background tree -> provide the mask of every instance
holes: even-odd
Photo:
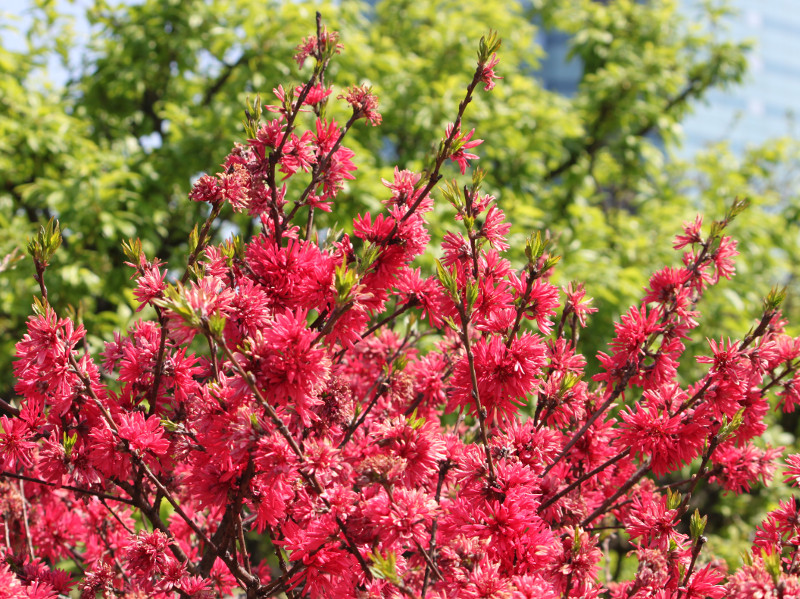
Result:
[[[339,95],[338,70],[374,85],[385,119],[380,128],[357,128],[348,139],[363,175],[342,194],[331,215],[319,214],[320,224],[348,226],[347,214],[377,207],[386,190],[377,183],[396,163],[419,169],[434,149],[429,132],[443,129],[474,65],[472,40],[491,25],[503,39],[502,83],[493,94],[476,99],[470,116],[487,142],[478,149],[489,173],[485,183],[514,223],[513,238],[519,241],[533,229],[548,229],[565,261],[556,274],[559,283],[583,279],[598,308],[580,343],[590,358],[611,335],[612,321],[639,296],[652,267],[675,259],[669,248],[675,230],[698,212],[719,216],[734,196],[749,197],[754,207],[732,227],[743,254],[736,264],[741,274],[704,299],[702,335],[718,338],[723,330],[747,333],[765,290],[778,281],[796,287],[798,200],[794,193],[798,148],[784,139],[737,156],[721,145],[688,162],[675,156],[683,116],[711,89],[738,83],[745,74],[745,45],[729,42],[720,31],[723,12],[704,6],[689,26],[672,1],[560,2],[511,3],[498,1],[417,3],[393,0],[375,3],[343,2],[321,8],[328,21],[357,52],[343,53],[327,78]],[[236,134],[246,96],[274,103],[270,82],[303,77],[289,68],[296,41],[308,32],[317,3],[240,0],[153,1],[118,6],[99,0],[86,13],[92,28],[89,46],[64,87],[48,83],[47,64],[66,60],[77,44],[68,19],[47,2],[36,5],[24,52],[0,48],[0,397],[14,402],[10,363],[37,288],[30,259],[19,260],[39,225],[55,215],[64,224],[64,244],[47,276],[51,302],[59,311],[71,306],[98,337],[136,317],[120,240],[139,235],[148,256],[158,256],[179,271],[191,225],[201,218],[185,199],[191,180],[212,164],[220,163]],[[567,97],[544,89],[535,74],[543,54],[536,39],[542,29],[571,33],[572,50],[584,67],[575,95]],[[798,422],[785,415],[772,441],[791,444]],[[253,222],[227,214],[215,234],[253,227]],[[730,502],[721,504],[721,517],[764,509]],[[798,304],[790,292],[785,308],[798,323]],[[695,365],[688,359],[681,367],[689,372]]]
[[[611,330],[613,319],[640,294],[648,268],[668,258],[671,233],[698,211],[719,215],[733,196],[749,197],[756,206],[734,232],[745,250],[737,268],[745,273],[707,301],[705,333],[713,338],[722,327],[747,331],[760,297],[775,281],[794,282],[798,198],[786,194],[797,149],[786,141],[756,149],[741,157],[713,150],[692,163],[667,157],[679,142],[681,118],[711,89],[735,84],[744,76],[746,45],[728,41],[722,32],[724,11],[705,5],[689,24],[672,1],[562,2],[543,0],[532,4],[493,1],[418,3],[394,0],[374,3],[343,2],[321,8],[330,22],[358,52],[344,54],[327,77],[336,95],[338,68],[374,85],[386,118],[381,127],[355,131],[352,140],[365,183],[350,186],[331,215],[319,215],[322,224],[348,226],[342,215],[377,206],[385,191],[375,183],[397,163],[418,169],[433,149],[428,131],[443,127],[472,65],[471,39],[489,24],[503,37],[502,84],[492,96],[477,100],[473,116],[486,141],[481,159],[491,165],[486,185],[510,215],[519,241],[531,229],[547,229],[568,261],[558,280],[584,279],[600,310],[583,338],[584,352],[591,357]],[[13,344],[21,334],[35,285],[29,260],[15,262],[39,224],[56,215],[65,225],[65,244],[47,281],[56,307],[74,306],[91,330],[103,332],[134,317],[120,241],[138,229],[147,253],[169,261],[180,254],[196,216],[183,201],[192,178],[223,158],[247,95],[273,103],[269,82],[300,75],[286,71],[295,43],[314,20],[312,4],[235,0],[155,1],[117,6],[98,0],[86,12],[92,30],[88,48],[64,87],[47,84],[47,64],[55,58],[65,61],[76,44],[68,18],[48,3],[36,4],[25,53],[1,49],[0,174],[0,256],[6,256],[0,281],[3,397],[12,397],[9,365]],[[542,52],[536,40],[540,29],[571,33],[571,49],[584,66],[576,93],[569,98],[544,89],[535,74]],[[216,233],[252,227],[253,222],[228,216]]]

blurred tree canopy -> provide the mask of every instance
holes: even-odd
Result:
[[[702,302],[705,335],[745,334],[771,284],[796,284],[798,249],[797,146],[780,140],[737,156],[721,145],[687,162],[672,155],[681,137],[681,120],[709,90],[738,83],[746,73],[746,44],[730,42],[723,33],[725,10],[708,3],[683,17],[671,0],[596,2],[468,0],[311,3],[262,0],[155,0],[119,5],[96,0],[87,11],[91,39],[65,86],[53,85],[47,67],[55,60],[66,64],[77,43],[72,22],[53,2],[39,0],[31,8],[26,51],[0,50],[0,398],[13,399],[11,367],[14,343],[22,336],[35,288],[32,265],[24,255],[27,239],[52,216],[60,219],[65,240],[46,276],[52,302],[63,312],[69,305],[88,327],[90,344],[136,317],[120,242],[140,236],[146,252],[180,269],[189,232],[204,208],[186,200],[192,179],[218,165],[241,134],[242,108],[247,95],[271,102],[273,86],[301,83],[310,73],[298,69],[291,57],[300,39],[314,32],[314,11],[320,9],[329,28],[339,30],[346,50],[335,59],[329,81],[337,93],[353,83],[370,83],[381,100],[382,127],[356,127],[346,144],[355,151],[359,174],[323,224],[348,227],[355,210],[376,210],[393,167],[420,169],[455,114],[457,102],[475,67],[474,42],[491,27],[503,40],[497,72],[504,77],[493,94],[479,96],[464,123],[486,142],[478,148],[487,188],[498,197],[519,241],[532,230],[548,230],[564,258],[554,274],[556,282],[583,280],[600,310],[580,343],[590,357],[612,337],[612,321],[639,295],[652,269],[678,260],[670,245],[681,224],[703,211],[709,220],[720,217],[735,196],[750,197],[754,207],[732,229],[740,244],[739,276]],[[583,70],[576,92],[568,97],[545,89],[536,75],[543,53],[536,36],[543,31],[565,31]],[[216,233],[251,229],[252,223],[227,213]],[[346,121],[347,107],[331,100],[327,116]],[[799,323],[800,307],[790,294],[789,315]],[[448,211],[443,207],[433,221],[435,235]],[[339,66],[358,80],[339,80]]]

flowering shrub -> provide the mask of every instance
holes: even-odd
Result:
[[[277,89],[272,118],[263,119],[259,100],[246,112],[247,143],[233,148],[218,175],[200,177],[189,196],[210,206],[208,220],[192,234],[187,268],[168,283],[166,265],[145,255],[137,240],[124,244],[137,284],[134,297],[157,314],[107,342],[99,364],[82,346],[85,330],[57,314],[47,301],[46,267],[61,238],[52,221],[30,245],[41,293],[14,362],[20,408],[6,403],[0,423],[0,506],[4,562],[0,569],[0,596],[49,598],[73,592],[83,597],[215,597],[243,591],[247,597],[462,597],[466,598],[645,597],[800,597],[800,519],[794,498],[783,503],[756,529],[752,552],[735,572],[703,552],[705,519],[691,502],[701,480],[738,494],[770,480],[783,450],[760,445],[772,390],[784,412],[799,404],[800,341],[784,334],[779,292],[770,292],[757,325],[739,341],[711,340],[705,376],[687,385],[676,373],[686,340],[698,322],[697,302],[710,286],[733,275],[736,245],[724,230],[746,205],[739,200],[704,232],[699,216],[675,239],[683,264],[653,274],[641,303],[622,316],[594,381],[583,381],[584,358],[577,352],[579,332],[594,309],[579,283],[558,289],[547,280],[558,259],[538,233],[527,240],[527,263],[517,270],[502,256],[510,227],[494,198],[481,192],[482,172],[476,169],[467,185],[444,184],[439,191],[457,212],[454,230],[445,234],[435,276],[426,276],[412,265],[430,243],[425,220],[448,158],[465,174],[481,142],[462,122],[474,92],[495,87],[498,38],[482,38],[475,73],[429,167],[421,173],[395,169],[382,214],[356,216],[352,236],[314,229],[314,212],[328,209],[356,168],[344,137],[359,120],[380,125],[378,102],[368,87],[355,86],[338,96],[353,109],[344,125],[325,118],[327,66],[342,45],[319,24],[298,49],[297,64],[314,63],[305,85]],[[251,239],[209,244],[212,223],[227,205],[258,220],[262,230]],[[610,563],[609,534],[618,539],[639,565],[625,581],[600,573]],[[800,455],[786,458],[787,481],[800,484]]]

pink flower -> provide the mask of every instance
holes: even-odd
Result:
[[[787,467],[785,471],[785,476],[784,480],[793,486],[800,487],[800,454],[792,454],[785,459]]]
[[[223,192],[219,180],[215,177],[208,175],[203,175],[195,182],[189,196],[193,201],[200,202],[207,202],[213,205],[220,201],[223,196]]]
[[[728,443],[719,446],[712,456],[712,461],[721,467],[721,472],[712,476],[711,480],[719,483],[727,490],[738,494],[749,490],[760,478],[765,485],[772,477],[775,467],[774,461],[784,448],[776,448],[760,449],[749,442],[740,448]]]
[[[503,251],[509,248],[506,238],[511,228],[511,223],[505,222],[505,214],[493,203],[485,215],[483,224],[480,228],[479,235],[488,241],[491,246],[499,251]]]
[[[668,509],[666,497],[655,498],[648,495],[633,498],[633,508],[630,513],[626,529],[632,540],[641,539],[639,542],[644,546],[648,546],[662,550],[668,550],[671,540],[679,546],[683,543],[685,536],[675,530],[679,520],[677,509]]]
[[[259,291],[263,291],[268,298],[266,307],[271,310],[280,309],[321,309],[327,302],[330,297],[335,265],[330,255],[321,251],[314,243],[292,240],[285,246],[278,245],[271,236],[259,235],[248,247],[245,254],[248,266],[252,269]],[[247,303],[253,302],[256,297],[244,298]]]
[[[316,418],[312,408],[321,403],[320,396],[326,385],[330,372],[330,359],[323,348],[313,344],[317,333],[307,328],[304,311],[294,313],[288,311],[276,315],[271,325],[263,331],[258,331],[248,344],[244,354],[239,353],[238,357],[255,376],[257,383],[270,401],[281,406],[291,406],[307,426]],[[238,385],[247,387],[242,380]]]
[[[172,558],[167,554],[169,541],[168,537],[158,529],[150,533],[142,530],[124,552],[131,568],[143,574],[149,575],[155,572],[160,572]]]
[[[462,175],[465,174],[469,159],[478,159],[477,155],[465,151],[482,144],[483,140],[477,139],[470,141],[474,133],[474,129],[465,134],[461,134],[460,127],[453,132],[454,124],[447,124],[445,135],[445,139],[453,138],[451,149],[450,159],[458,163]]]
[[[123,414],[119,417],[118,426],[120,437],[128,441],[131,448],[138,452],[150,452],[158,457],[163,457],[169,449],[169,440],[164,438],[164,432],[159,417],[154,415],[147,418],[140,412],[135,412],[131,414]]]
[[[310,131],[305,131],[300,138],[292,132],[283,147],[282,154],[280,158],[280,171],[286,175],[285,179],[290,177],[300,171],[307,172],[311,169],[312,165],[316,163],[316,157],[314,153],[314,148],[312,143],[313,135]]]
[[[495,87],[494,79],[502,79],[502,77],[497,76],[494,71],[494,67],[499,63],[499,59],[497,58],[496,53],[493,53],[490,59],[483,65],[480,77],[482,82],[485,83],[484,90],[489,91]]]
[[[309,89],[309,91],[304,100],[304,104],[309,105],[313,105],[318,104],[327,98],[332,92],[332,87],[324,87],[321,83],[317,83]],[[305,86],[297,86],[295,89],[295,97],[299,98]]]
[[[581,327],[586,327],[586,317],[592,313],[597,312],[598,308],[590,305],[594,298],[587,298],[585,289],[583,283],[570,282],[567,286],[562,288],[566,298],[564,306],[564,310],[569,310],[576,314],[579,323]]]
[[[5,470],[15,471],[17,463],[25,467],[31,467],[33,463],[31,453],[36,446],[34,442],[27,440],[29,433],[28,426],[23,420],[15,418],[11,419],[3,415],[0,419],[0,469]]]
[[[137,279],[137,288],[133,293],[140,304],[136,311],[140,311],[149,304],[152,300],[162,298],[166,285],[164,281],[167,271],[161,272],[159,260],[154,260]]]
[[[320,44],[323,49],[333,47],[336,54],[339,54],[344,47],[339,41],[339,33],[335,31],[328,32],[324,25],[319,40],[313,35],[303,39],[301,43],[297,46],[294,58],[301,69],[307,57],[311,56],[320,60],[319,49]]]
[[[725,587],[719,584],[725,579],[725,574],[712,564],[709,564],[704,567],[695,571],[692,575],[686,588],[685,595],[686,599],[721,599],[728,596]]]
[[[726,236],[720,240],[720,245],[713,255],[713,259],[716,270],[718,276],[728,279],[732,277],[735,272],[734,259],[739,253],[736,249],[737,244],[736,240]]]
[[[496,415],[504,419],[512,417],[526,401],[526,396],[537,388],[539,384],[538,376],[546,362],[546,348],[537,336],[526,333],[512,341],[510,348],[504,345],[502,338],[495,336],[487,340],[481,339],[473,347],[475,371],[478,383],[478,392],[482,406],[486,409],[490,422]],[[457,364],[453,378],[454,390],[447,409],[451,410],[457,405],[468,407],[471,413],[475,414],[477,409],[472,393],[472,383],[467,357],[463,356]]]
[[[643,459],[650,458],[655,476],[661,476],[691,462],[701,451],[707,435],[707,431],[690,420],[677,416],[670,416],[668,412],[662,412],[655,406],[644,407],[640,405],[635,408],[628,407],[619,414],[624,423],[619,426],[619,440],[622,447],[629,447],[632,455]]]
[[[338,97],[345,100],[353,108],[353,117],[356,119],[365,118],[371,125],[376,126],[380,124],[382,120],[381,114],[377,112],[378,102],[377,96],[372,93],[370,86],[364,85],[362,86],[353,86],[347,90],[347,94],[342,94]]]
[[[676,236],[675,244],[673,245],[674,249],[681,249],[689,245],[697,244],[702,242],[702,238],[700,235],[702,223],[702,216],[698,215],[694,221],[683,223],[684,235],[680,235]]]

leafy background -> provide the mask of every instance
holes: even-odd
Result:
[[[689,24],[672,1],[635,2],[458,0],[432,3],[404,1],[315,3],[254,0],[155,0],[118,5],[96,0],[86,9],[91,36],[78,65],[69,63],[78,44],[73,22],[55,3],[40,0],[30,5],[23,50],[12,50],[0,35],[0,397],[13,403],[12,346],[22,335],[36,289],[31,261],[23,258],[28,239],[53,215],[63,223],[64,242],[46,276],[51,299],[60,312],[70,311],[88,327],[90,350],[97,351],[113,330],[127,326],[137,317],[120,242],[140,236],[146,252],[181,270],[189,232],[205,209],[186,200],[193,177],[216,169],[234,142],[241,139],[244,100],[257,94],[268,103],[274,86],[299,84],[308,73],[298,70],[292,58],[298,40],[314,31],[314,11],[319,8],[330,28],[339,30],[346,49],[333,65],[329,79],[337,94],[352,83],[370,83],[379,97],[384,121],[381,127],[357,127],[349,139],[360,171],[330,215],[316,222],[347,229],[356,211],[378,210],[394,166],[421,170],[453,115],[474,68],[476,40],[491,27],[503,38],[498,71],[504,78],[492,94],[482,94],[468,110],[466,122],[485,143],[478,148],[487,186],[513,222],[511,260],[521,258],[524,237],[534,230],[547,231],[563,259],[553,277],[558,284],[581,279],[599,309],[580,342],[589,359],[611,339],[614,319],[638,298],[652,270],[679,260],[670,243],[682,223],[701,213],[718,218],[735,197],[749,197],[753,206],[731,229],[739,242],[738,276],[715,289],[702,303],[703,324],[681,367],[687,381],[699,372],[693,357],[706,349],[705,337],[743,337],[759,314],[761,299],[775,283],[790,288],[784,314],[800,324],[798,292],[798,146],[789,139],[774,140],[739,155],[722,143],[688,159],[678,153],[683,118],[710,90],[738,84],[746,72],[747,43],[731,42],[721,30],[725,9],[709,5]],[[780,484],[755,501],[719,497],[711,487],[704,491],[725,536],[710,543],[716,552],[734,561],[754,520],[782,494]],[[583,64],[578,90],[569,97],[545,89],[535,74],[544,55],[536,34],[544,30],[570,33],[571,51]],[[790,414],[777,420],[767,436],[772,443],[793,444],[799,420]],[[229,213],[219,224],[217,236],[253,231],[253,222]],[[71,73],[65,85],[52,83],[49,67],[58,62]],[[443,207],[432,218],[434,238],[442,234],[450,216]],[[348,111],[332,100],[327,115],[343,122]]]

